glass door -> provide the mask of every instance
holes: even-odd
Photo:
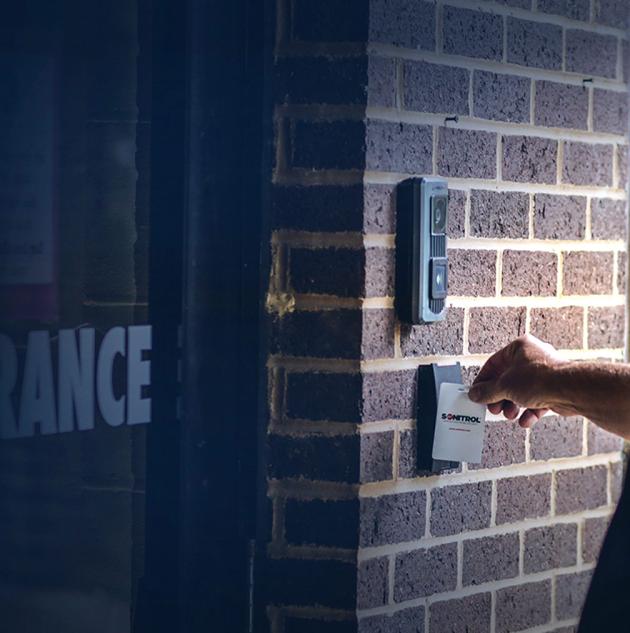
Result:
[[[175,598],[167,581],[175,566],[178,431],[177,402],[178,322],[181,310],[181,156],[156,131],[153,105],[155,94],[153,10],[148,0],[62,0],[56,1],[24,1],[3,15],[0,32],[0,385],[0,628],[9,633],[128,633],[149,625],[157,612],[163,624],[174,621]],[[163,100],[169,84],[160,83],[160,125],[182,112]],[[167,155],[175,164],[169,181],[163,181]],[[159,73],[173,72],[167,64]],[[177,125],[165,134],[178,134]]]

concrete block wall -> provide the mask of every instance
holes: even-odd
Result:
[[[485,0],[279,0],[275,57],[275,157],[272,190],[272,263],[267,304],[273,331],[268,362],[269,419],[267,464],[270,517],[265,599],[271,631],[443,633],[453,631],[571,631],[575,625],[605,529],[619,493],[622,471],[621,442],[580,418],[547,417],[529,432],[495,418],[489,421],[482,465],[467,465],[438,476],[416,470],[415,371],[420,363],[461,361],[468,383],[491,352],[526,331],[558,346],[568,358],[622,360],[624,352],[628,126],[628,11],[623,1]],[[449,246],[450,270],[449,314],[443,323],[410,327],[397,321],[394,309],[395,184],[406,177],[425,174],[445,176],[450,188]]]

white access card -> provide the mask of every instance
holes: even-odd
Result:
[[[462,384],[450,383],[442,383],[440,389],[437,408],[434,442],[432,455],[434,459],[462,462],[479,463],[481,459],[484,437],[486,409],[485,405],[472,402],[468,397],[468,388]]]

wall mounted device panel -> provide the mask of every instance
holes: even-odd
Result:
[[[396,275],[396,310],[401,321],[414,324],[434,322],[445,319],[448,278],[448,264],[446,242],[448,195],[447,183],[444,179],[433,177],[407,179],[398,185],[397,194]]]

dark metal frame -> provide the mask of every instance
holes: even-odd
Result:
[[[157,418],[151,426],[148,462],[147,568],[144,617],[136,630],[195,632],[200,631],[242,632],[255,630],[254,591],[256,532],[263,497],[256,485],[265,479],[259,456],[264,435],[264,362],[261,312],[266,250],[260,247],[267,232],[263,211],[270,167],[271,107],[266,90],[273,26],[269,0],[189,0],[184,6],[172,0],[154,1],[154,76],[153,221],[151,278],[154,332],[154,400]],[[182,304],[183,348],[183,413],[180,425],[173,425],[173,385],[177,356],[173,334]],[[183,209],[183,227],[177,219],[178,209]],[[172,446],[179,444],[179,454],[174,456]]]

